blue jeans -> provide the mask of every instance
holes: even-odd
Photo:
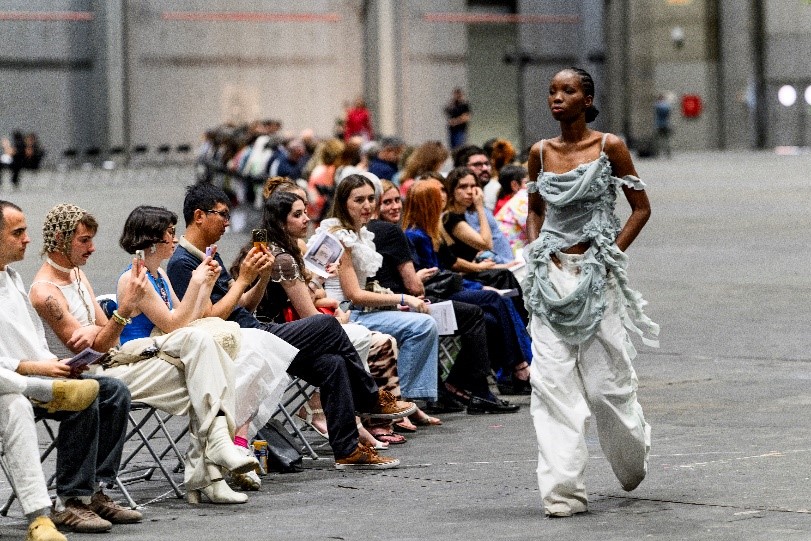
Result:
[[[64,499],[81,496],[91,496],[100,482],[112,487],[118,474],[126,432],[131,399],[130,392],[124,383],[114,378],[94,376],[81,376],[99,381],[99,397],[85,410],[77,412],[60,411],[50,414],[44,408],[34,407],[36,417],[56,420],[60,422],[57,440],[56,481],[57,495]]]
[[[397,341],[399,349],[397,364],[402,395],[408,399],[437,400],[438,366],[438,332],[435,320],[430,315],[393,310],[383,310],[364,313],[360,310],[351,310],[350,319],[372,330],[394,336]]]

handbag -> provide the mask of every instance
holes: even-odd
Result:
[[[455,272],[446,270],[441,270],[432,276],[424,283],[425,293],[428,296],[443,298],[447,298],[463,290],[463,279],[461,275]]]
[[[295,441],[279,420],[275,419],[271,419],[258,431],[256,439],[267,441],[267,457],[268,471],[272,471],[282,473],[295,473],[303,471],[302,456],[300,448],[296,445]]]

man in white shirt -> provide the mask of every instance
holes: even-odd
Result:
[[[39,457],[39,452],[32,401],[44,408],[53,411],[80,411],[88,407],[98,396],[98,383],[94,380],[68,380],[25,377],[7,368],[15,363],[14,359],[0,358],[0,429],[0,439],[3,449],[3,456],[10,480],[29,522],[27,541],[67,541],[58,531],[48,516],[51,504]]]
[[[98,396],[79,412],[56,411],[38,406],[34,408],[36,415],[60,421],[57,449],[56,479],[57,497],[51,516],[55,523],[77,532],[103,532],[111,529],[113,523],[128,523],[141,521],[141,513],[117,505],[100,490],[115,483],[126,433],[130,395],[125,385],[111,378],[98,377],[92,379],[98,387]],[[48,350],[42,324],[28,298],[20,275],[7,265],[23,259],[30,240],[24,215],[20,208],[8,201],[0,201],[0,304],[4,308],[0,313],[0,326],[4,329],[0,341],[0,367],[19,375],[55,378],[65,378],[73,375],[70,367]]]

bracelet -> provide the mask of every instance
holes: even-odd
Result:
[[[118,324],[122,326],[126,326],[132,322],[132,318],[126,318],[120,315],[117,310],[114,310],[112,314],[112,320],[116,322]]]
[[[401,303],[399,304],[404,305],[405,305],[404,298],[404,294],[401,293]]]

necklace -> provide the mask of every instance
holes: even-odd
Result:
[[[158,288],[159,293],[164,303],[166,304],[167,308],[171,309],[171,305],[168,293],[163,280],[159,273],[158,273],[157,277],[152,275],[152,273],[148,273],[153,282]]]
[[[75,282],[77,289],[78,294],[87,313],[88,325],[95,325],[95,319],[91,310],[88,300],[85,298],[84,291],[81,281],[78,267],[74,267],[75,271]]]
[[[77,267],[69,267],[71,268],[61,266],[55,262],[49,257],[46,258],[46,263],[58,270],[67,274],[70,274],[72,270]]]
[[[54,262],[50,257],[46,258],[46,263],[53,267],[55,269],[69,275],[74,274],[74,280],[70,280],[76,287],[78,295],[86,311],[88,324],[93,326],[95,323],[95,319],[89,303],[84,294],[85,291],[82,285],[79,268],[74,266],[69,268],[60,265]]]

